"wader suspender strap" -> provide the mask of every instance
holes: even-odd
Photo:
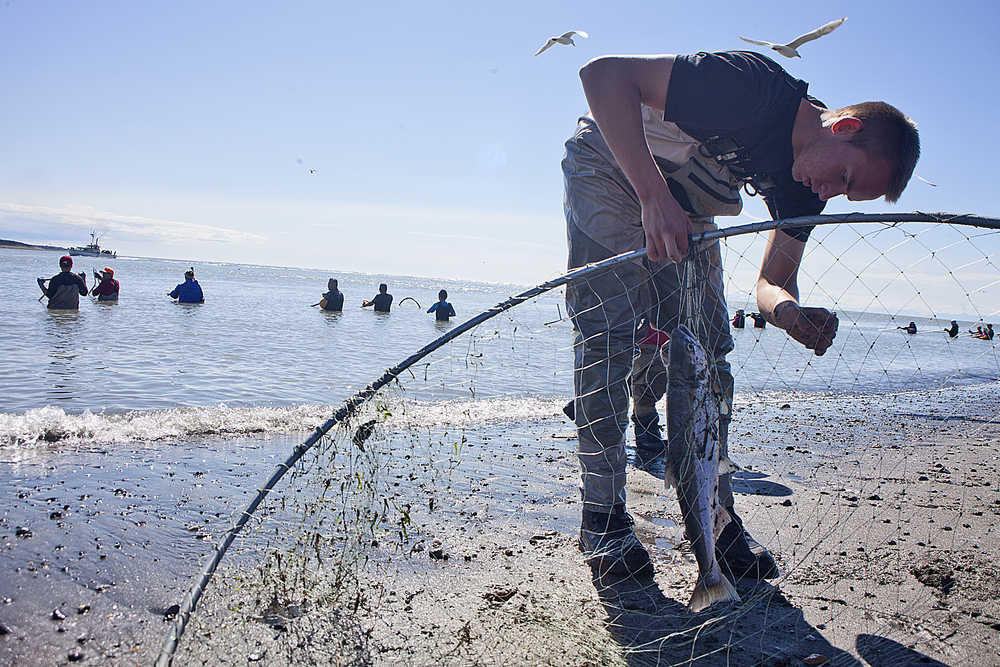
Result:
[[[699,150],[704,157],[712,159],[728,168],[736,179],[743,181],[743,190],[750,196],[761,195],[768,198],[777,188],[775,182],[768,174],[754,172],[748,150],[730,136],[713,136],[700,143]]]

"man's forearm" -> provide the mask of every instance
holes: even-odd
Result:
[[[773,230],[770,234],[766,245],[756,288],[758,309],[768,322],[787,331],[793,326],[797,318],[799,307],[798,271],[802,258],[804,243],[782,232]]]
[[[764,316],[767,321],[773,325],[786,330],[791,326],[797,316],[799,306],[797,286],[793,285],[790,289],[773,283],[762,277],[757,282],[757,304],[759,312]]]

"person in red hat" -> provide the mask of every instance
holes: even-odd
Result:
[[[49,299],[47,307],[50,309],[79,310],[79,296],[86,296],[88,292],[84,273],[76,274],[72,272],[73,261],[69,255],[64,255],[59,259],[60,273],[47,280],[42,278],[38,278],[38,283],[43,295]]]
[[[114,274],[113,268],[105,267],[102,272],[95,272],[96,276],[100,281],[91,291],[91,295],[96,295],[99,301],[117,301],[119,297],[120,286],[118,281],[113,278]]]

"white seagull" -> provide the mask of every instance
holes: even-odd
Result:
[[[741,36],[740,39],[750,43],[768,47],[789,58],[797,57],[801,57],[796,49],[806,43],[816,39],[831,32],[845,22],[847,17],[844,17],[825,24],[817,29],[802,35],[787,44],[777,44],[769,42],[750,39]]]
[[[534,55],[537,56],[556,44],[570,45],[574,45],[573,36],[588,38],[589,36],[586,32],[579,30],[571,30],[557,37],[550,37],[547,41]]]

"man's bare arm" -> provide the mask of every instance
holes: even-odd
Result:
[[[674,60],[672,55],[655,56],[604,56],[591,61],[581,69],[580,75],[591,112],[615,158],[638,195],[642,209],[642,223],[646,237],[648,257],[654,261],[668,259],[678,263],[686,253],[691,228],[689,218],[671,194],[650,152],[643,129],[641,111],[642,104],[660,109],[664,107]]]
[[[805,243],[777,230],[772,230],[766,246],[757,285],[757,301],[759,310],[769,322],[781,328],[806,347],[815,351],[817,356],[822,356],[832,343],[837,331],[838,321],[835,313],[823,308],[804,307],[799,304],[799,295],[797,283],[797,274],[802,258]]]

